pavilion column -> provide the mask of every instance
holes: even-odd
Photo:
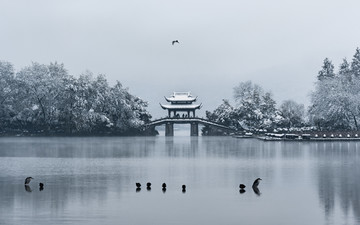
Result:
[[[165,136],[174,136],[174,124],[169,122],[165,124]]]
[[[199,134],[198,129],[198,123],[197,122],[193,122],[191,123],[190,136],[198,136],[198,132]]]

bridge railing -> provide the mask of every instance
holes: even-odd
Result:
[[[235,130],[235,129],[221,124],[204,118],[202,117],[184,117],[186,118],[180,117],[164,117],[162,118],[156,119],[152,121],[147,124],[144,125],[146,126],[150,126],[155,124],[158,122],[167,121],[165,120],[176,121],[198,121],[203,123],[209,125],[220,127],[224,129]]]
[[[154,122],[159,121],[166,119],[176,120],[180,120],[189,119],[189,120],[194,119],[192,120],[197,119],[201,119],[206,120],[205,118],[201,117],[160,117],[162,118],[155,119],[150,122]]]
[[[206,119],[202,117],[162,117],[157,119],[156,119],[149,122],[149,123],[153,123],[155,122],[169,119],[170,120],[208,120]],[[214,121],[210,121],[210,120],[208,121],[212,122]],[[215,121],[214,123],[216,123]]]

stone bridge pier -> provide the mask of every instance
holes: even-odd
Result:
[[[199,135],[198,128],[198,124],[197,122],[193,122],[191,123],[190,136],[197,136]]]
[[[167,122],[165,125],[165,136],[174,136],[174,123],[170,122]]]

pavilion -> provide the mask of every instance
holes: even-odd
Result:
[[[202,104],[192,104],[197,101],[197,97],[193,97],[190,92],[175,92],[169,97],[165,97],[166,101],[170,103],[171,104],[163,104],[159,103],[164,110],[168,110],[168,117],[171,118],[181,118],[179,117],[186,118],[190,118],[190,114],[192,111],[192,117],[195,117],[195,110],[201,108]],[[181,112],[185,112],[185,114],[180,114]]]
[[[201,118],[195,116],[195,111],[201,108],[203,104],[194,104],[198,97],[193,97],[190,92],[175,92],[169,97],[164,97],[168,104],[159,104],[164,110],[168,110],[168,116],[164,118],[157,119],[146,124],[147,129],[157,126],[161,125],[165,125],[165,136],[174,136],[174,124],[190,124],[190,136],[199,136],[199,124],[204,125],[212,126],[221,129],[229,131],[234,132],[234,129],[223,125],[213,121],[207,119]]]
[[[165,97],[166,101],[171,104],[160,104],[163,109],[168,111],[168,118],[172,119],[172,122],[167,122],[165,128],[165,136],[174,136],[174,123],[191,123],[190,136],[198,136],[198,122],[194,121],[190,121],[191,118],[195,118],[195,111],[201,108],[202,104],[193,104],[197,99],[197,97],[193,97],[190,92],[175,92],[169,97]],[[192,112],[192,117],[190,116]]]

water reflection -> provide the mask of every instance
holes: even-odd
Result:
[[[305,143],[293,142],[265,142],[249,139],[238,139],[227,137],[156,137],[134,138],[0,138],[0,215],[0,224],[62,224],[67,223],[92,224],[118,224],[120,220],[125,224],[142,224],[148,221],[155,221],[159,224],[170,224],[176,219],[181,218],[180,224],[222,224],[225,217],[227,224],[237,224],[240,220],[245,224],[281,224],[285,218],[290,224],[358,224],[360,220],[360,183],[359,179],[360,169],[358,143],[334,142]],[[263,178],[260,188],[256,187],[246,193],[245,189],[236,191],[240,181],[249,187],[257,176]],[[46,184],[46,191],[34,183],[24,187],[24,174],[28,174]],[[153,192],[148,184],[146,191],[136,190],[133,183],[151,181],[156,188]],[[183,183],[191,187],[191,191],[186,194],[186,188],[179,189]],[[159,211],[163,213],[163,221],[157,221]],[[282,216],[264,217],[260,215],[277,215],[280,209]],[[169,188],[160,186],[165,180]],[[312,214],[303,219],[302,214]],[[277,207],[273,207],[273,201],[277,202]],[[235,198],[240,194],[245,194],[240,198]],[[239,213],[239,206],[244,210]],[[296,213],[301,208],[302,213]],[[346,222],[341,221],[346,217]]]
[[[259,187],[255,187],[253,186],[252,188],[255,194],[259,196],[261,195],[261,193],[259,189],[257,188]]]
[[[255,141],[252,139],[243,139],[241,140],[229,137],[203,137],[206,141],[204,142],[207,156],[212,157],[231,158],[229,157],[250,158],[274,158],[276,155],[276,146],[272,145],[278,143],[274,143]]]
[[[25,191],[31,194],[29,195],[23,195],[21,189],[24,190],[20,182],[22,179],[17,178],[7,179],[1,176],[1,180],[6,180],[0,183],[0,189],[2,194],[0,197],[0,202],[5,203],[0,206],[1,210],[0,212],[6,212],[10,215],[13,213],[32,213],[33,210],[46,211],[50,210],[54,212],[60,212],[64,210],[75,201],[75,202],[79,200],[84,203],[88,203],[93,201],[101,203],[102,199],[105,197],[107,192],[106,187],[99,185],[97,181],[103,181],[103,178],[96,177],[91,186],[90,181],[88,176],[82,177],[76,177],[72,176],[66,177],[53,176],[54,180],[47,185],[46,191],[41,192],[32,190],[34,185],[24,185]],[[19,212],[16,211],[19,205],[26,207],[26,210]],[[36,204],[36,208],[32,208],[32,204]],[[89,182],[89,186],[85,184]]]
[[[24,185],[26,193],[27,192],[32,192],[32,190],[29,185]]]
[[[294,159],[299,159],[304,157],[305,151],[308,147],[308,144],[310,143],[304,142],[280,142],[278,146],[282,151],[281,150],[281,154],[283,158]]]
[[[186,193],[186,185],[182,185],[182,193]]]
[[[54,138],[27,137],[23,138],[8,138],[1,140],[1,146],[0,157],[40,157],[49,158],[53,157],[60,158],[119,158],[142,157],[148,157],[153,153],[155,148],[156,138],[140,138],[136,137],[128,138],[109,138],[105,137],[101,138],[84,137],[78,138]]]
[[[323,205],[325,214],[327,218],[331,217],[336,207],[337,200],[339,200],[342,211],[346,217],[353,213],[355,218],[360,222],[360,195],[358,191],[360,188],[360,183],[358,179],[360,176],[360,169],[359,160],[360,153],[358,150],[358,142],[327,142],[325,143],[318,143],[314,144],[315,151],[311,151],[312,156],[317,159],[317,164],[318,164],[316,176],[318,183],[318,194],[322,205]]]
[[[147,191],[151,191],[151,183],[149,182],[147,182]]]
[[[44,189],[44,184],[43,183],[39,183],[39,191],[43,191]]]
[[[196,157],[199,152],[199,138],[197,137],[178,137],[180,138],[172,137],[166,137],[165,140],[165,146],[166,156],[171,157],[184,157],[191,158]]]

